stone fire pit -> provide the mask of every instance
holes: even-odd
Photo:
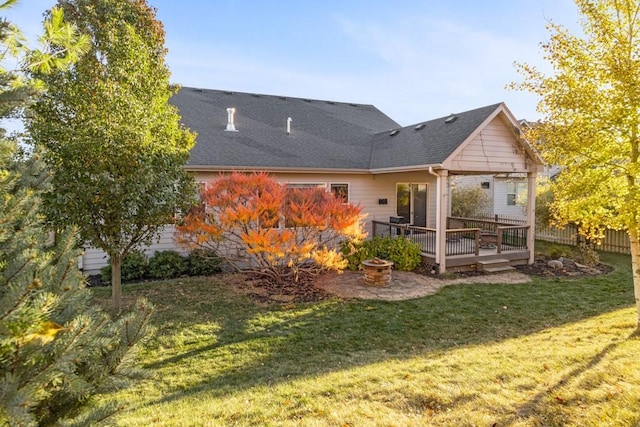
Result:
[[[394,263],[390,261],[375,258],[361,262],[364,269],[364,280],[365,284],[373,286],[383,286],[388,285],[391,279],[391,271]]]

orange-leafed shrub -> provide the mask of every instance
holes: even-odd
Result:
[[[233,267],[239,271],[257,273],[278,282],[297,281],[301,274],[311,274],[330,269],[340,271],[348,265],[339,250],[339,243],[345,240],[360,240],[364,238],[361,208],[338,198],[321,188],[303,189],[291,188],[279,183],[265,173],[257,172],[246,174],[234,172],[220,177],[206,185],[201,192],[201,197],[206,206],[206,210],[195,210],[186,217],[183,223],[177,227],[177,241],[191,249],[213,249]]]

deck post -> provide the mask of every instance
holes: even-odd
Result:
[[[527,172],[527,227],[528,225],[527,234],[527,248],[529,251],[529,260],[528,262],[531,266],[535,261],[535,255],[534,251],[535,239],[535,214],[536,192],[537,172]]]
[[[436,194],[436,244],[435,253],[436,262],[439,266],[439,273],[442,274],[446,272],[446,239],[447,221],[449,205],[448,200],[448,170],[437,170]]]

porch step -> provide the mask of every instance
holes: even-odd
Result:
[[[512,266],[503,266],[501,267],[486,267],[482,269],[483,272],[492,273],[504,272],[508,271],[512,271],[516,270],[516,268]]]
[[[509,271],[515,270],[515,268],[510,265],[510,261],[506,259],[495,259],[491,260],[483,260],[477,262],[477,270],[480,271],[491,273]]]

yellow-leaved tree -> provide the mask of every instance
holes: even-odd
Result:
[[[547,163],[561,166],[561,172],[553,185],[554,197],[551,212],[558,226],[572,221],[578,225],[580,233],[596,240],[602,238],[605,228],[626,230],[631,246],[635,300],[638,311],[638,332],[640,330],[640,244],[638,240],[640,229],[640,0],[576,0],[581,19],[582,35],[571,34],[565,27],[552,23],[548,25],[550,40],[542,45],[546,60],[553,66],[550,76],[527,64],[516,64],[525,82],[512,84],[514,88],[530,91],[539,96],[538,111],[544,115],[539,125],[532,127],[527,136],[530,141],[534,141]]]

